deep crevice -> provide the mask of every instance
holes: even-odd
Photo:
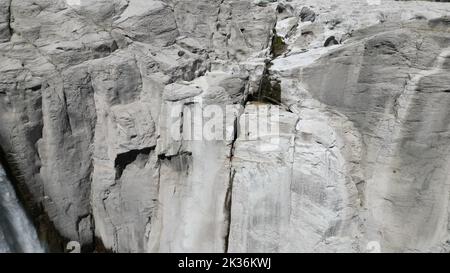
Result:
[[[224,240],[224,252],[227,253],[229,252],[229,242],[231,230],[231,223],[232,199],[234,180],[236,172],[233,168],[232,164],[235,150],[235,145],[239,135],[239,123],[240,115],[238,115],[234,122],[234,130],[233,139],[230,146],[229,163],[230,164],[229,181],[224,204],[224,211],[226,222],[226,232]]]
[[[9,1],[8,10],[8,15],[7,22],[8,20],[7,26],[9,33],[10,39],[13,35],[14,31],[11,25],[12,25],[12,14],[11,12],[12,0]]]
[[[40,84],[35,86],[34,86],[29,89],[32,91],[38,91],[42,89],[42,85]]]
[[[227,189],[224,207],[225,215],[227,223],[226,224],[226,233],[224,243],[224,252],[227,253],[229,252],[229,243],[231,231],[231,217],[232,203],[233,187],[236,170],[233,170],[231,166],[230,166],[230,170],[229,184]],[[231,161],[230,160],[230,164],[231,165]]]

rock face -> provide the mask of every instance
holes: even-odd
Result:
[[[329,0],[256,1],[246,0],[177,0],[155,1],[133,0],[0,0],[0,147],[26,196],[27,206],[36,220],[42,238],[49,237],[48,230],[55,229],[64,241],[79,241],[86,252],[99,247],[118,252],[365,252],[374,241],[385,252],[450,251],[449,185],[450,139],[450,4],[425,2]],[[220,124],[212,123],[210,117],[219,113]]]

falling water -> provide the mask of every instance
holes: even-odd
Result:
[[[40,243],[35,229],[18,200],[13,187],[8,179],[2,166],[0,164],[0,253],[20,252],[27,253],[35,253],[44,252],[44,250]]]

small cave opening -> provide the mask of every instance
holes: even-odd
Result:
[[[138,150],[131,150],[127,152],[120,154],[118,154],[116,158],[114,163],[116,171],[116,179],[120,179],[124,171],[128,165],[134,162],[138,159],[139,156],[143,156],[147,159],[151,152],[154,148],[150,147],[151,148],[146,148]]]

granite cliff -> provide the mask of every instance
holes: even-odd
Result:
[[[43,240],[54,250],[62,249],[67,241],[79,241],[85,251],[144,252],[366,252],[368,243],[377,242],[385,252],[449,252],[450,245],[450,4],[424,1],[296,0],[287,1],[263,0],[0,0],[0,144],[3,164],[7,165]],[[186,116],[196,111],[206,112],[211,109],[224,109],[222,138],[186,138]],[[256,123],[279,129],[261,133]],[[268,113],[262,118],[258,110],[262,108]]]

